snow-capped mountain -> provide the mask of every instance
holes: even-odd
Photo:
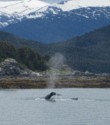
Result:
[[[89,0],[68,0],[70,1],[66,1],[60,2],[61,3],[54,5],[59,8],[60,8],[64,11],[69,11],[75,9],[83,8],[92,7],[105,7],[110,6],[110,0],[95,0],[97,1]]]
[[[30,18],[36,18],[40,16],[38,15],[40,14],[33,16],[35,17],[27,16],[31,13],[37,11],[42,8],[48,6],[49,6],[49,4],[45,2],[38,0],[26,0],[22,1],[0,1],[0,27],[5,26],[6,26],[11,23],[15,23],[17,20],[21,20],[25,17]],[[41,17],[42,15],[42,14],[40,15]]]
[[[3,2],[5,1],[0,1],[0,12],[2,12],[6,14],[12,15],[19,14],[24,15],[29,14],[29,13],[39,9],[43,7],[47,6],[50,4],[41,1],[39,0],[25,0],[23,1],[7,1]]]
[[[64,1],[57,3],[51,4],[48,2],[46,2],[38,0],[26,0],[22,1],[18,0],[19,1],[9,1],[3,2],[5,1],[0,1],[0,26],[1,30],[5,30],[13,33],[20,36],[31,39],[36,40],[48,42],[59,41],[68,39],[74,36],[80,35],[85,33],[86,32],[93,30],[106,25],[110,23],[110,0],[99,0],[95,1],[91,0],[72,0]]]

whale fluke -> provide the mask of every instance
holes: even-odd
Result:
[[[57,95],[55,92],[52,92],[46,96],[45,97],[46,101],[47,100],[51,99],[52,96]]]

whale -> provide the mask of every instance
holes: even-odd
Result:
[[[44,99],[49,101],[53,101],[54,100],[55,101],[55,99],[51,97],[55,96],[56,94],[57,96],[61,96],[62,95],[55,92],[52,92],[50,93],[44,97]],[[69,100],[78,100],[78,98],[70,98]],[[66,99],[65,99],[66,100]],[[67,100],[68,100],[68,99]]]
[[[51,93],[47,95],[44,97],[46,100],[50,100],[53,96],[58,95],[54,92],[51,92]]]

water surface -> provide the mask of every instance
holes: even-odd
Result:
[[[28,90],[0,90],[0,125],[110,125],[110,89],[51,89],[32,89]],[[41,99],[38,98],[43,97],[52,91],[59,93],[63,95],[60,97],[54,97],[57,98],[56,102],[52,102]],[[77,101],[69,99],[74,97],[78,97],[80,99]]]

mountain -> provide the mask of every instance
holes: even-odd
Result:
[[[0,27],[3,27],[11,24],[14,23],[21,21],[24,18],[31,18],[31,16],[30,13],[37,11],[43,7],[48,6],[46,5],[50,5],[49,4],[42,1],[36,0],[27,0],[19,1],[21,0],[13,1],[15,0],[10,1],[6,0],[8,1],[0,1],[0,19],[1,17],[0,23]],[[33,18],[38,17],[36,14],[34,17],[32,17]]]
[[[44,54],[41,54],[41,52],[39,52],[45,48],[45,44],[44,46],[43,44],[36,41],[28,40],[20,38],[12,34],[6,32],[0,31],[0,62],[7,58],[11,58],[16,59],[19,63],[28,68],[32,70],[41,70],[39,71],[45,70],[47,69],[47,65],[46,64],[49,58],[49,57]],[[15,72],[17,72],[16,70]]]
[[[0,31],[0,41],[3,42],[7,42],[11,44],[12,44],[18,48],[21,47],[28,47],[35,50],[36,51],[40,52],[42,47],[43,50],[45,47],[45,45],[37,41],[29,40],[22,38],[19,37],[10,33],[2,31]]]
[[[78,36],[82,35],[87,32],[97,29],[106,25],[110,24],[110,1],[108,0],[97,0],[96,2],[91,0],[75,0],[63,1],[58,3],[52,4],[48,3],[38,0],[24,0],[26,1],[21,1],[1,2],[0,0],[0,19],[1,17],[0,24],[0,29],[15,34],[15,35],[29,39],[40,41],[46,43],[51,42],[49,43],[60,41],[64,41],[64,40],[72,38],[74,36]]]
[[[48,49],[46,49],[50,51],[46,52],[49,54],[60,53],[64,55],[66,59],[68,65],[73,69],[83,71],[88,71],[96,73],[110,73],[110,25],[109,25],[105,27],[91,32],[87,33],[86,34],[79,37],[76,37],[72,39],[68,40],[64,42],[60,42],[52,44],[48,44]]]
[[[25,63],[22,61],[26,60],[25,64],[27,62],[28,62],[30,67],[33,62],[30,63],[31,59],[30,60],[30,56],[35,55],[32,51],[35,50],[39,56],[39,51],[40,53],[41,61],[42,59],[45,63],[48,59],[48,57],[45,58],[45,57],[41,55],[48,55],[52,56],[56,53],[59,53],[63,55],[66,59],[66,64],[71,68],[74,70],[85,71],[83,72],[87,71],[95,73],[110,73],[110,25],[107,26],[102,28],[94,31],[92,31],[81,36],[75,37],[66,41],[62,42],[53,43],[45,44],[30,40],[23,39],[16,36],[12,34],[5,32],[0,32],[0,56],[0,60],[4,59],[4,57],[11,58],[9,57],[14,58],[18,61],[22,63]],[[12,45],[7,45],[6,41],[8,41],[8,43],[12,44],[17,47],[14,48]],[[21,58],[23,54],[23,58],[19,61],[18,58],[19,53]],[[20,51],[17,51],[18,54],[16,54],[16,49]],[[26,48],[32,48],[28,50]],[[38,60],[34,60],[32,61],[36,61]],[[18,48],[23,48],[21,49]],[[26,57],[28,56],[29,58]],[[41,62],[41,64],[40,67],[42,64]]]

